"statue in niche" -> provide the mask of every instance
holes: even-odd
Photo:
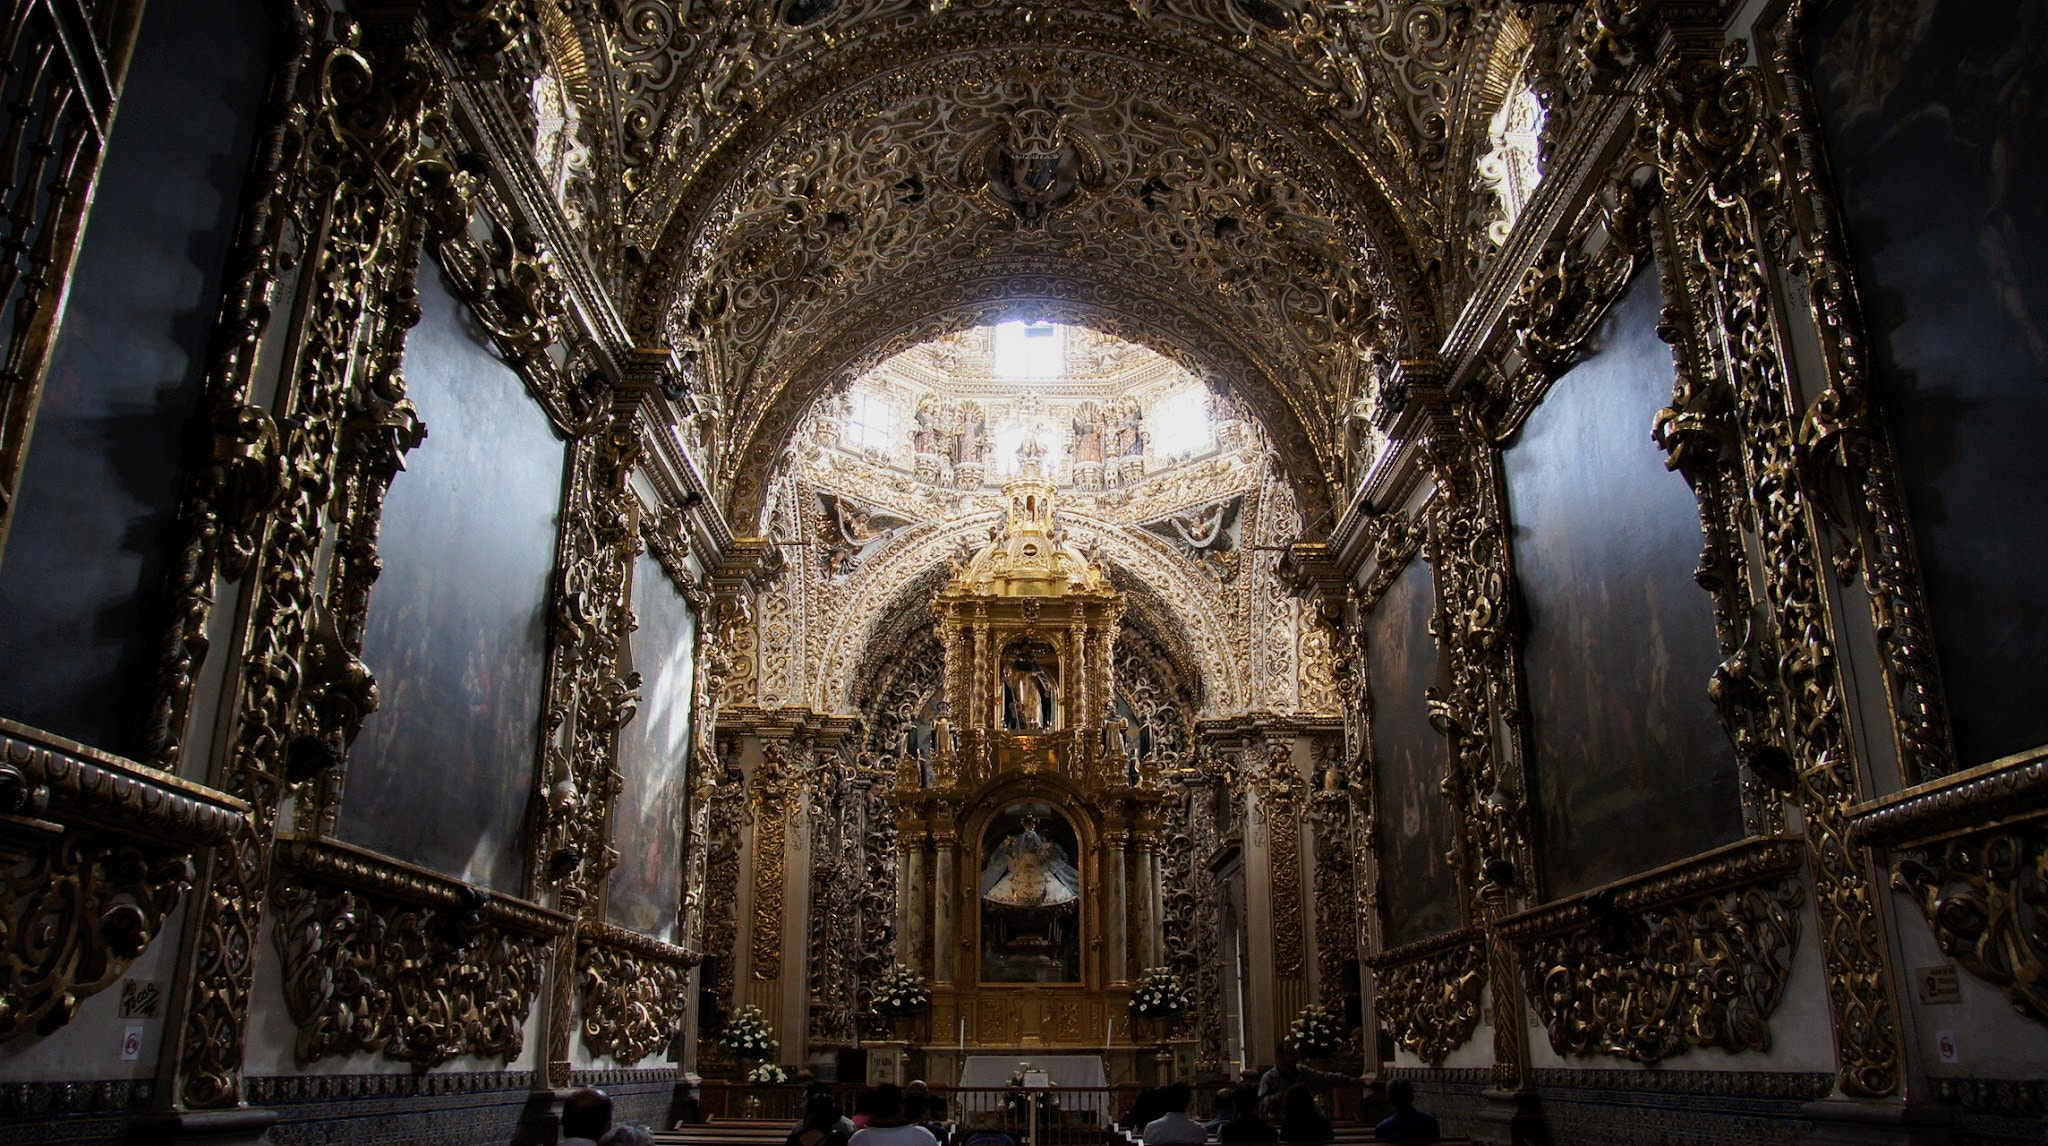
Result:
[[[1082,879],[1073,859],[1078,845],[1070,825],[1047,805],[1033,802],[1010,806],[990,823],[982,837],[984,858],[978,884],[982,921],[982,980],[996,982],[1073,982],[1079,980],[1079,905]]]
[[[1016,907],[1049,907],[1071,902],[1079,898],[1079,873],[1064,849],[1040,832],[1040,819],[1028,813],[1021,818],[1021,831],[1007,837],[991,855],[982,875],[982,895],[988,902]]]
[[[1057,727],[1057,690],[1053,674],[1047,671],[1035,655],[1027,653],[1012,660],[1005,674],[1003,689],[1003,722],[1005,728],[1016,732],[1039,733]]]
[[[1103,428],[1100,414],[1093,403],[1084,403],[1072,423],[1073,453],[1076,464],[1100,464],[1103,460]]]

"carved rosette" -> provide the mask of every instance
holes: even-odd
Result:
[[[1796,873],[1801,853],[1795,840],[1767,838],[1730,846],[1676,867],[1502,921],[1503,933],[1519,950],[1528,997],[1560,1055],[1608,1054],[1652,1064],[1696,1048],[1763,1052],[1772,1046],[1769,1022],[1791,973],[1804,890]]]
[[[553,912],[488,896],[464,884],[332,842],[282,835],[278,859],[284,869],[271,898],[278,911],[275,932],[287,1009],[298,1026],[297,1055],[302,1066],[333,1055],[372,1051],[425,1068],[465,1054],[511,1059],[523,1048],[524,1025],[539,990],[552,940],[567,931],[569,920]]]
[[[1488,977],[1486,947],[1479,933],[1468,929],[1384,953],[1371,960],[1376,987],[1375,1003],[1382,1026],[1394,1040],[1432,1066],[1440,1066],[1448,1055],[1471,1039],[1482,1016],[1482,1000]]]
[[[686,950],[607,925],[586,923],[579,937],[577,967],[583,1041],[593,1054],[610,1057],[620,1066],[630,1066],[667,1048],[676,1036],[687,1007],[689,971],[699,960]]]

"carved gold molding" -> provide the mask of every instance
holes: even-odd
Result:
[[[159,934],[194,882],[193,850],[227,841],[248,808],[242,801],[62,738],[0,720],[0,888],[0,1042],[33,1029],[44,1035],[69,1022],[83,1001],[115,982]]]
[[[0,291],[0,344],[7,367],[0,374],[0,551],[4,551],[20,476],[84,222],[91,201],[142,7],[138,3],[102,7],[83,0],[44,0],[10,6],[5,70],[10,79],[9,128],[0,191],[9,215],[4,293]]]
[[[485,1055],[510,1060],[522,1050],[526,1018],[540,989],[551,940],[567,931],[573,920],[555,911],[490,895],[461,882],[334,841],[280,834],[276,854],[280,875],[271,897],[278,911],[274,932],[288,1011],[299,1028],[296,1053],[302,1066],[336,1054],[372,1051],[427,1068],[461,1055]]]
[[[1764,1051],[1772,1045],[1769,1022],[1791,972],[1804,889],[1797,873],[1803,857],[1796,839],[1770,837],[1748,840],[1566,900],[1502,919],[1501,934],[1519,950],[1527,995],[1560,1055],[1610,1054],[1653,1064],[1696,1047]]]
[[[1470,1040],[1482,1016],[1481,1001],[1487,981],[1488,960],[1484,938],[1480,930],[1468,928],[1384,952],[1369,959],[1376,987],[1375,1006],[1381,1024],[1396,1042],[1437,1068],[1451,1052]]]
[[[781,975],[783,922],[788,821],[794,798],[790,747],[786,742],[772,741],[763,746],[764,758],[753,781],[753,918],[751,932],[751,972],[755,980],[775,980]]]
[[[1973,975],[2001,989],[2019,1013],[2048,1025],[2048,925],[2040,906],[2048,901],[2048,749],[2036,749],[1912,788],[1850,811],[1854,843],[1890,849],[1893,888],[1913,897],[1942,949]]]
[[[582,1007],[581,1031],[584,1043],[593,1052],[629,1066],[667,1047],[677,1034],[688,1004],[689,971],[701,961],[696,953],[606,924],[586,921],[579,930],[577,967]]]

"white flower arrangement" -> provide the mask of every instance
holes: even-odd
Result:
[[[720,1043],[735,1059],[743,1062],[762,1063],[773,1058],[780,1046],[773,1036],[764,1014],[758,1006],[750,1004],[741,1008],[728,1023]]]
[[[1129,1005],[1131,1016],[1143,1019],[1166,1019],[1177,1018],[1187,1013],[1193,1007],[1193,997],[1178,975],[1166,966],[1145,968],[1134,990]]]
[[[1289,1026],[1288,1040],[1301,1055],[1312,1058],[1324,1057],[1335,1052],[1344,1040],[1336,1014],[1319,1004],[1309,1004]]]
[[[779,1065],[768,1061],[758,1064],[748,1071],[744,1081],[755,1084],[781,1084],[789,1082],[789,1074]]]
[[[893,964],[877,981],[873,990],[874,1009],[880,1014],[890,1017],[903,1017],[922,1013],[930,1004],[930,994],[924,979],[911,967],[901,964]]]

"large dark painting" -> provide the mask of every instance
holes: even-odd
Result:
[[[1079,846],[1074,830],[1065,818],[1043,802],[1020,802],[993,818],[983,833],[977,889],[980,908],[982,981],[1004,983],[1071,983],[1079,981],[1081,877],[1078,870]]]
[[[1740,780],[1734,754],[1707,698],[1706,685],[1720,659],[1710,598],[1693,579],[1703,542],[1696,499],[1650,436],[1656,412],[1670,402],[1675,375],[1670,351],[1654,332],[1662,300],[1654,274],[1643,273],[1607,318],[1597,353],[1559,379],[1504,454],[1515,562],[1528,612],[1524,656],[1540,829],[1537,845],[1548,893],[1565,895],[1730,842],[1741,833]]]
[[[639,708],[619,736],[619,764],[624,783],[614,811],[614,844],[621,861],[610,877],[606,906],[610,923],[665,941],[674,940],[681,893],[681,847],[686,815],[686,778],[695,674],[696,616],[656,558],[645,553],[636,561],[633,591],[637,627],[631,638],[632,668],[642,676]]]
[[[368,718],[350,756],[340,834],[368,848],[505,892],[521,891],[523,836],[536,765],[545,654],[545,623],[565,450],[517,375],[490,350],[484,335],[431,261],[421,272],[422,320],[411,335],[404,362],[410,393],[430,434],[406,459],[386,502],[379,544],[385,568],[374,589],[363,656],[379,682],[381,707]]]
[[[1380,894],[1388,948],[1452,930],[1463,924],[1458,878],[1450,857],[1456,842],[1452,809],[1440,790],[1449,761],[1447,739],[1429,724],[1426,691],[1437,683],[1439,654],[1429,626],[1435,608],[1433,573],[1420,557],[1413,559],[1379,601],[1367,623],[1368,668],[1371,699],[1371,744],[1378,785],[1378,838],[1380,842]]]
[[[1939,3],[1932,0],[1836,3],[1818,19],[1807,48],[1871,341],[1871,359],[1901,468],[1961,762],[1975,764],[2048,742],[2048,474],[2048,111],[2048,2]]]
[[[140,754],[165,616],[161,595],[177,502],[185,427],[197,402],[228,251],[268,78],[275,19],[268,6],[233,0],[193,0],[147,7],[83,240],[29,449],[0,572],[0,715],[125,755]]]

